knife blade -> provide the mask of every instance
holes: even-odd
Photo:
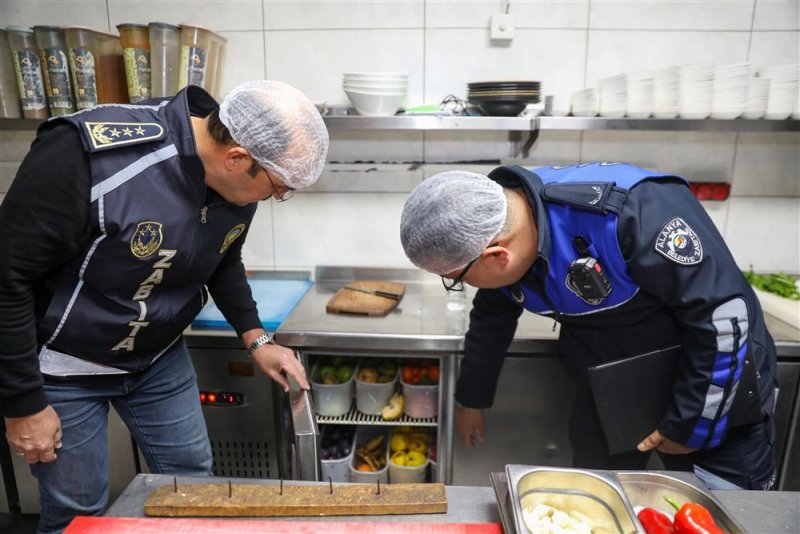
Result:
[[[344,289],[353,291],[360,292],[372,295],[395,300],[399,300],[402,296],[401,294],[383,291],[350,286],[345,286]]]

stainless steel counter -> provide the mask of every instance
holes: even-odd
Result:
[[[713,491],[713,495],[721,502],[731,516],[742,525],[748,533],[795,534],[800,531],[800,516],[798,512],[799,492]],[[460,486],[445,486],[449,510],[443,514],[319,517],[274,518],[275,520],[332,522],[345,521],[375,522],[444,523],[500,523],[500,515],[495,495],[487,479],[487,486],[476,487]],[[105,516],[120,517],[144,517],[143,509],[146,498],[153,489],[160,486],[173,484],[173,477],[166,475],[149,475],[139,474],[106,512]],[[202,479],[183,477],[178,477],[178,484],[215,482],[227,484],[229,479],[234,483],[269,484],[279,484],[274,480],[234,479],[222,478]],[[270,521],[270,518],[253,518],[257,520]],[[292,484],[303,484],[293,480]]]

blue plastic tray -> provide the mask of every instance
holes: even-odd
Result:
[[[264,329],[273,333],[314,283],[308,280],[251,280],[248,281],[252,289],[254,299],[257,303],[258,312]],[[192,327],[196,329],[222,329],[233,330],[232,326],[228,323],[213,301],[203,308],[192,323]]]

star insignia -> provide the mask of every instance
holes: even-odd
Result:
[[[129,137],[132,136],[133,132],[131,129],[126,127],[121,131],[123,132],[125,136]]]
[[[139,135],[143,135],[145,134],[145,130],[140,126],[136,126],[138,127],[135,129],[136,134]]]
[[[115,128],[110,131],[110,132],[113,137],[120,137],[118,136],[122,133],[117,129]]]

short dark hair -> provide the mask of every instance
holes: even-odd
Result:
[[[207,115],[207,126],[208,132],[216,143],[223,145],[235,144],[235,143],[227,127],[222,122],[219,117],[219,107]]]

